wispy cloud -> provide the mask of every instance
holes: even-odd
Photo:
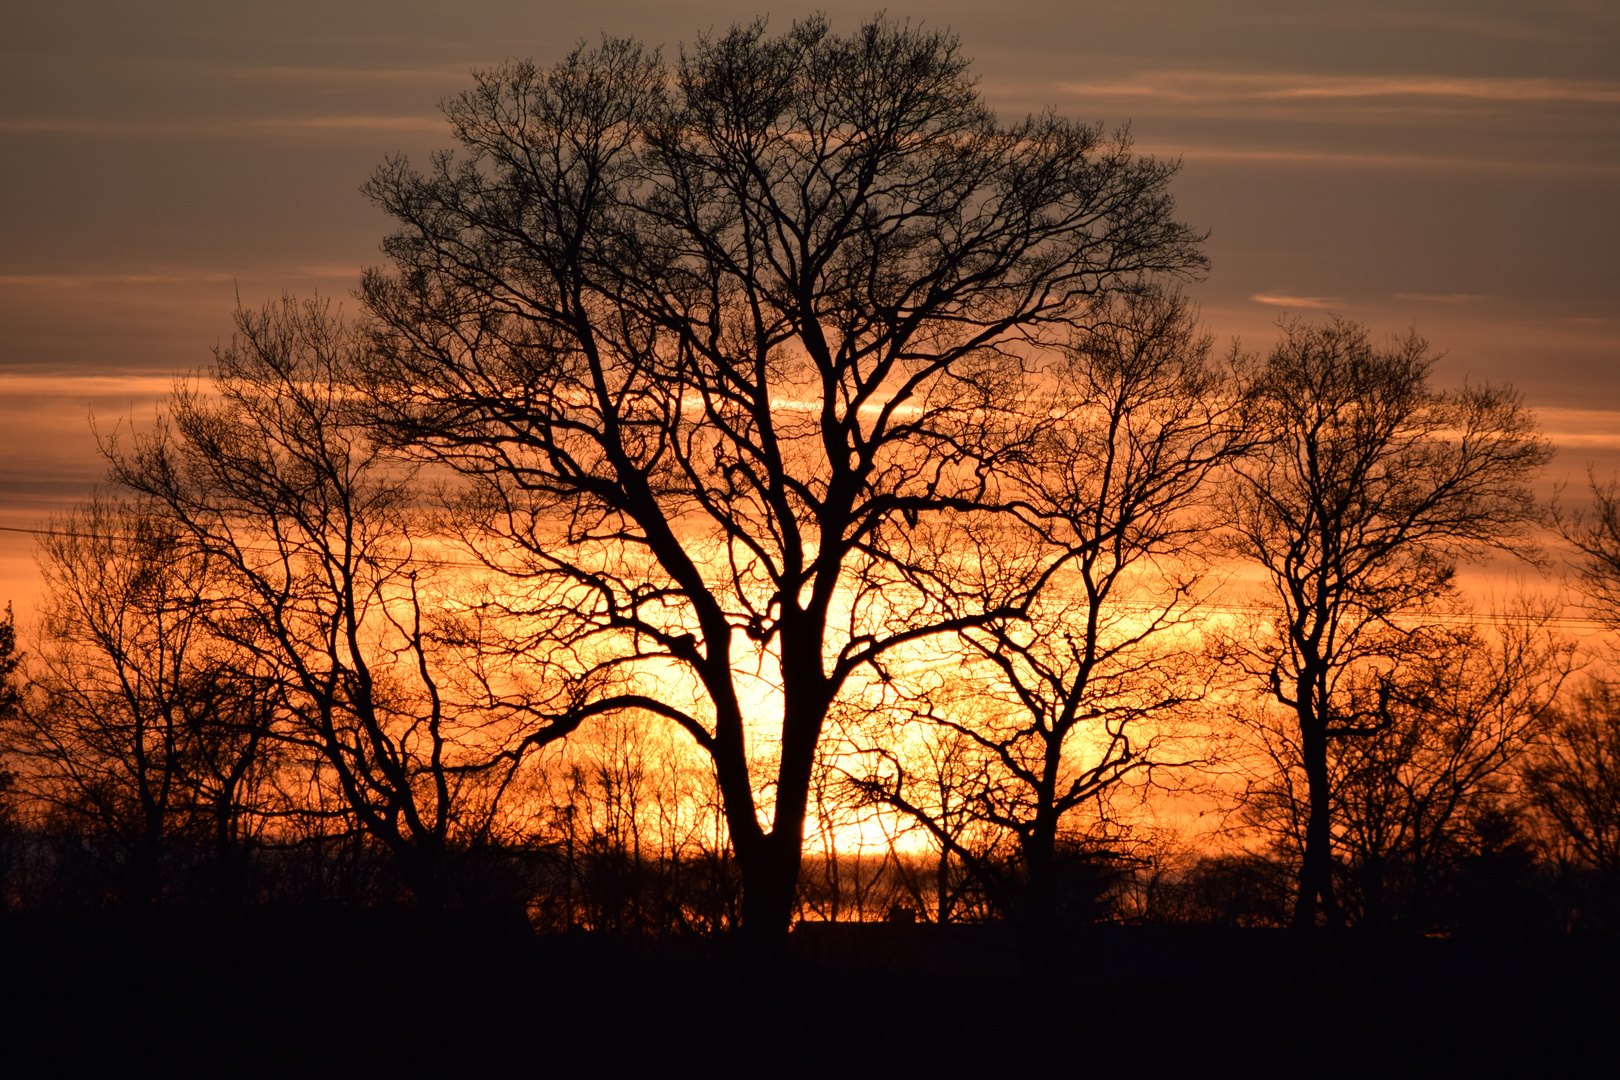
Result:
[[[64,134],[107,137],[231,137],[329,131],[445,132],[444,118],[434,113],[398,116],[354,115],[273,117],[227,121],[208,119],[155,120],[140,118],[124,120],[64,118],[20,120],[0,118],[0,134]]]
[[[1620,432],[1606,433],[1574,433],[1551,431],[1545,431],[1548,437],[1557,447],[1593,449],[1620,449]]]
[[[346,130],[428,131],[443,132],[446,127],[444,117],[436,115],[414,115],[410,116],[327,116],[266,119],[254,122],[254,126],[261,130],[319,130],[323,129]]]
[[[1474,10],[1437,11],[1411,6],[1403,8],[1354,5],[1335,11],[1326,8],[1318,14],[1328,26],[1339,26],[1353,30],[1365,30],[1370,22],[1379,23],[1391,33],[1403,33],[1414,28],[1505,41],[1537,41],[1570,43],[1608,34],[1617,23],[1617,12],[1604,0],[1576,0],[1560,3],[1543,0],[1536,4],[1519,4],[1502,11],[1502,5],[1474,5]]]
[[[76,375],[57,372],[43,373],[22,373],[0,372],[0,391],[13,398],[45,396],[71,399],[125,396],[146,397],[166,394],[174,390],[174,375],[155,375],[148,373],[125,375]],[[75,429],[82,428],[85,421],[81,413],[57,418],[61,424]]]
[[[1236,73],[1180,70],[1148,72],[1120,81],[1062,83],[1061,89],[1078,95],[1139,98],[1182,103],[1241,102],[1272,102],[1416,98],[1508,102],[1578,102],[1620,105],[1620,82],[1542,78],[1466,78],[1431,76],[1340,76],[1282,73]]]
[[[119,134],[150,134],[159,133],[159,129],[178,129],[179,125],[169,124],[155,124],[145,121],[114,121],[65,118],[25,119],[0,119],[0,134],[87,134],[96,135]]]
[[[1620,174],[1620,165],[1523,155],[1504,156],[1492,158],[1473,155],[1450,155],[1395,153],[1372,151],[1333,151],[1302,148],[1218,145],[1159,141],[1144,141],[1134,144],[1137,151],[1163,158],[1178,157],[1195,161],[1276,163],[1336,167],[1441,170],[1459,170],[1538,174]]]
[[[0,287],[58,289],[69,289],[109,285],[161,285],[199,282],[214,283],[234,280],[231,274],[203,271],[177,271],[144,273],[0,275]]]
[[[162,286],[224,283],[238,280],[242,276],[270,274],[276,276],[290,275],[309,278],[357,280],[361,264],[333,263],[256,266],[244,267],[241,274],[199,269],[167,268],[121,272],[22,274],[0,275],[0,289],[68,290],[125,286]]]
[[[1556,445],[1573,449],[1620,449],[1620,412],[1605,410],[1589,410],[1549,407],[1535,410],[1543,431]]]
[[[357,279],[360,272],[360,266],[349,264],[320,264],[318,265],[304,265],[293,268],[299,273],[307,277]]]
[[[1271,306],[1294,308],[1325,309],[1342,305],[1343,301],[1337,298],[1291,296],[1267,294],[1256,294],[1250,297],[1252,301]]]
[[[469,71],[489,65],[468,64],[412,69],[380,69],[295,66],[241,66],[228,69],[231,76],[241,79],[265,79],[308,82],[426,82],[468,78]]]
[[[1397,292],[1392,294],[1395,298],[1404,300],[1445,305],[1464,305],[1492,298],[1487,295],[1462,293],[1436,294],[1405,292]]]

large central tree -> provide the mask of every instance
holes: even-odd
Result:
[[[1175,166],[1133,155],[1127,138],[1044,113],[1004,127],[982,101],[955,38],[877,19],[844,38],[815,17],[773,37],[761,22],[697,41],[672,68],[634,42],[608,39],[546,70],[518,63],[485,73],[445,110],[463,154],[438,154],[425,172],[393,159],[368,184],[368,194],[401,224],[384,246],[395,268],[367,274],[363,295],[379,326],[375,385],[383,431],[467,477],[463,507],[489,558],[519,578],[505,603],[563,604],[591,617],[591,630],[569,643],[623,708],[652,711],[682,726],[713,759],[744,884],[744,924],[769,937],[787,931],[797,886],[809,783],[828,708],[899,646],[1012,608],[963,613],[934,600],[940,535],[999,508],[998,462],[1019,449],[994,420],[1024,391],[1044,349],[1067,338],[1097,296],[1203,266],[1196,234],[1175,220],[1166,186]]]

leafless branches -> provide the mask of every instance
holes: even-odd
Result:
[[[528,556],[518,572],[544,589],[568,593],[598,628],[594,648],[626,670],[671,672],[701,689],[700,711],[674,718],[713,756],[756,920],[764,933],[781,933],[792,909],[810,779],[827,712],[852,677],[906,644],[984,620],[987,612],[947,611],[917,583],[910,534],[1001,503],[995,468],[1005,444],[998,405],[1021,388],[1030,356],[1090,318],[1089,301],[1156,273],[1198,270],[1197,236],[1175,221],[1165,187],[1173,167],[1131,154],[1127,140],[1047,114],[1002,127],[979,99],[953,38],[877,20],[843,39],[818,16],[772,38],[760,23],[699,40],[671,71],[632,42],[607,40],[545,71],[521,64],[490,72],[446,110],[467,157],[438,156],[425,174],[395,160],[376,174],[367,191],[402,227],[386,244],[396,271],[367,275],[364,297],[380,328],[372,389],[387,436],[475,479],[482,526]],[[759,727],[742,669],[759,670],[777,722]],[[749,739],[764,739],[766,772]]]
[[[1276,609],[1272,635],[1256,655],[1256,672],[1296,720],[1310,807],[1295,924],[1312,927],[1320,910],[1339,920],[1332,889],[1330,740],[1377,736],[1390,727],[1390,695],[1402,669],[1432,648],[1422,615],[1449,599],[1456,560],[1478,556],[1494,547],[1534,554],[1529,531],[1538,513],[1526,483],[1547,461],[1551,451],[1516,394],[1477,384],[1444,394],[1427,386],[1433,359],[1415,334],[1377,350],[1364,327],[1337,319],[1320,326],[1285,321],[1282,340],[1266,359],[1245,365],[1246,404],[1267,440],[1237,465],[1241,481],[1230,489],[1234,549],[1263,568]]]

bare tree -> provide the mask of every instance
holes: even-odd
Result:
[[[1048,955],[1063,905],[1064,879],[1079,874],[1080,904],[1094,902],[1100,858],[1110,855],[1123,827],[1110,802],[1137,774],[1201,759],[1204,748],[1179,737],[1214,674],[1192,626],[1204,570],[1200,540],[1209,531],[1209,479],[1245,449],[1247,436],[1225,368],[1210,359],[1210,340],[1197,331],[1194,312],[1176,295],[1145,291],[1096,306],[1094,322],[1078,334],[1046,374],[1046,392],[1020,402],[1030,434],[1005,472],[1019,507],[1017,525],[1009,525],[978,553],[981,610],[997,606],[994,596],[1016,595],[1019,617],[986,619],[958,633],[965,655],[959,667],[933,668],[937,684],[914,715],[948,729],[972,747],[979,769],[951,797],[981,821],[1013,838],[1016,859],[986,859],[955,840],[945,800],[932,798],[931,775],[911,777],[904,756],[870,743],[867,753],[883,760],[862,785],[869,796],[906,811],[975,873],[1002,912],[1023,929],[1030,963]],[[964,593],[969,574],[943,587]]]
[[[1550,821],[1554,852],[1568,877],[1576,879],[1576,905],[1584,919],[1612,931],[1620,926],[1620,693],[1610,681],[1592,680],[1560,710],[1554,728],[1540,741],[1525,772],[1526,789],[1532,805]]]
[[[1558,694],[1575,663],[1575,645],[1554,631],[1549,608],[1525,604],[1474,623],[1430,627],[1415,638],[1413,654],[1401,668],[1347,690],[1346,697],[1363,696],[1357,711],[1379,715],[1380,724],[1358,738],[1336,740],[1328,746],[1335,894],[1346,921],[1377,928],[1401,927],[1421,932],[1449,930],[1456,912],[1448,910],[1447,881],[1474,852],[1474,826],[1517,801],[1516,771],[1556,717]],[[1290,866],[1300,864],[1311,813],[1298,728],[1262,714],[1252,721],[1272,768],[1246,792],[1243,813]]]
[[[114,481],[152,501],[187,552],[209,564],[210,576],[189,601],[204,606],[210,631],[242,652],[276,686],[277,739],[310,756],[367,833],[388,849],[420,906],[431,912],[445,904],[451,849],[477,841],[495,813],[496,798],[526,749],[567,733],[579,719],[569,713],[565,683],[549,683],[543,657],[531,657],[531,679],[507,683],[523,693],[492,697],[489,677],[477,664],[461,664],[448,642],[466,639],[466,619],[438,637],[434,611],[456,607],[442,590],[444,559],[420,556],[422,519],[413,502],[417,470],[377,452],[358,423],[351,391],[365,342],[320,302],[285,299],[258,312],[239,310],[233,343],[218,351],[208,384],[183,383],[156,427],[127,449],[114,438],[105,447]]]
[[[1589,470],[1588,479],[1591,506],[1568,511],[1555,496],[1550,515],[1553,527],[1578,555],[1574,576],[1575,587],[1583,596],[1592,615],[1613,627],[1620,627],[1620,478],[1613,478],[1606,483],[1600,481],[1595,471]]]
[[[986,881],[993,888],[1003,884],[1003,875],[985,872],[1007,864],[1017,840],[985,818],[978,801],[987,784],[992,764],[977,741],[944,724],[917,725],[920,730],[887,732],[885,751],[862,750],[883,736],[846,723],[842,728],[855,739],[828,747],[829,773],[836,771],[844,780],[833,791],[833,799],[856,806],[877,804],[899,811],[901,824],[893,829],[897,839],[921,837],[932,846],[931,889],[918,881],[911,887],[920,912],[931,915],[935,922],[976,921],[1000,916],[1002,910],[986,896]],[[880,763],[859,762],[860,757],[880,756]],[[963,714],[952,708],[948,714],[960,718]],[[936,704],[947,707],[943,693]],[[848,760],[853,749],[858,763]],[[889,797],[899,791],[901,799]]]
[[[1090,315],[1085,301],[1155,273],[1199,270],[1198,237],[1176,221],[1165,187],[1176,167],[1132,154],[1128,139],[1046,114],[1002,126],[981,100],[954,37],[876,20],[841,38],[818,16],[771,37],[761,22],[697,40],[671,71],[633,42],[607,39],[547,70],[519,63],[479,75],[477,87],[444,105],[466,158],[439,155],[425,174],[396,159],[376,173],[367,191],[402,227],[385,242],[396,272],[367,274],[363,288],[386,359],[371,384],[387,431],[481,483],[482,525],[529,556],[517,570],[546,591],[568,589],[595,624],[590,650],[644,687],[617,700],[679,724],[713,759],[745,888],[745,923],[768,939],[785,934],[794,906],[811,777],[829,707],[856,676],[892,648],[983,617],[945,612],[905,571],[908,530],[997,500],[993,478],[1000,434],[986,418],[1022,385],[1027,361]]]
[[[29,700],[12,732],[10,749],[24,761],[29,799],[93,845],[111,844],[110,857],[126,869],[115,886],[127,902],[139,906],[159,899],[185,864],[198,831],[212,849],[217,892],[233,899],[239,879],[248,788],[267,767],[263,747],[268,721],[262,687],[234,652],[212,637],[201,607],[209,566],[181,543],[172,523],[137,504],[99,496],[54,521],[40,540],[40,561],[47,590]]]
[[[0,622],[0,919],[4,918],[11,905],[13,880],[20,855],[20,831],[18,827],[16,777],[10,743],[15,724],[20,717],[23,697],[20,667],[24,656],[17,646],[15,618],[12,605],[8,602],[4,620]]]
[[[17,647],[15,619],[11,604],[8,602],[5,618],[0,624],[0,721],[9,721],[20,708],[22,700],[19,671],[23,655]]]
[[[1527,484],[1552,453],[1518,396],[1504,388],[1470,384],[1450,393],[1430,389],[1429,377],[1435,358],[1415,333],[1377,349],[1364,326],[1336,318],[1320,325],[1285,320],[1281,339],[1266,359],[1243,365],[1247,405],[1265,442],[1242,461],[1230,493],[1235,550],[1261,568],[1274,612],[1251,667],[1294,724],[1308,807],[1294,925],[1306,932],[1323,913],[1331,926],[1341,921],[1333,890],[1332,743],[1379,736],[1392,727],[1391,698],[1400,679],[1436,635],[1429,632],[1453,593],[1456,562],[1498,549],[1534,552],[1530,529],[1537,511]]]
[[[1550,823],[1554,852],[1567,878],[1578,881],[1576,903],[1593,922],[1612,930],[1620,925],[1620,694],[1611,678],[1593,678],[1561,711],[1556,727],[1541,744],[1525,777],[1532,803]],[[1589,615],[1612,630],[1620,627],[1620,476],[1604,482],[1589,467],[1588,480],[1591,503],[1571,511],[1555,496],[1549,512],[1552,526],[1577,555],[1572,577]]]

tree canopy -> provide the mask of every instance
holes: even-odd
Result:
[[[1133,154],[1127,137],[1045,113],[1003,125],[981,100],[955,37],[877,19],[842,37],[818,16],[772,36],[762,21],[701,39],[670,66],[635,42],[609,38],[547,70],[516,63],[479,75],[477,87],[444,107],[464,154],[438,154],[425,173],[396,158],[377,172],[366,192],[401,225],[384,245],[395,266],[366,275],[363,297],[382,328],[373,388],[388,438],[458,469],[478,486],[465,505],[526,554],[523,574],[595,619],[593,646],[632,680],[655,662],[701,690],[697,712],[645,693],[632,703],[671,715],[714,760],[747,890],[747,919],[784,931],[798,874],[808,783],[827,712],[850,679],[899,645],[996,615],[945,610],[919,574],[918,524],[957,528],[972,514],[1004,505],[994,464],[1017,447],[1001,418],[1026,385],[1042,352],[1088,320],[1095,298],[1203,267],[1197,233],[1177,221],[1166,187],[1175,165]]]

